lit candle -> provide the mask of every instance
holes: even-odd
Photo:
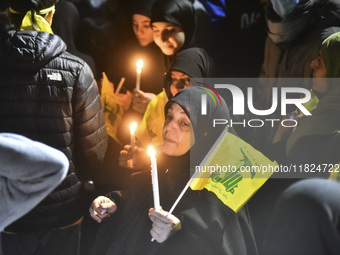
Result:
[[[130,139],[131,147],[133,154],[133,165],[135,165],[135,158],[134,154],[135,142],[135,133],[137,125],[137,123],[136,122],[132,122],[130,125]]]
[[[159,210],[160,206],[159,190],[158,181],[157,164],[155,154],[155,152],[152,146],[149,146],[148,151],[151,158],[151,168],[152,184],[153,190],[154,204],[154,208]]]
[[[143,64],[144,64],[142,59],[139,59],[136,64],[137,68],[136,70],[137,74],[136,79],[136,89],[138,89],[139,91],[140,87],[140,81],[141,75]]]

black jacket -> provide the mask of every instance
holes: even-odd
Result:
[[[97,87],[90,68],[84,61],[66,52],[66,45],[59,37],[45,32],[27,31],[10,31],[0,39],[0,90],[0,132],[10,132],[20,134],[49,145],[64,152],[70,161],[70,167],[66,179],[39,205],[28,214],[10,226],[7,230],[16,232],[45,230],[69,225],[80,218],[83,210],[82,183],[79,178],[95,178],[96,172],[99,168],[107,146],[107,135],[101,102]]]

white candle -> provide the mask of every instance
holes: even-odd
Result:
[[[159,189],[158,182],[157,163],[155,155],[155,152],[152,146],[149,146],[148,150],[151,158],[151,168],[152,184],[153,190],[154,204],[154,208],[159,210],[160,206]]]
[[[130,139],[131,147],[133,154],[133,165],[135,165],[135,158],[134,154],[135,144],[135,133],[137,125],[137,123],[136,122],[132,122],[130,125]]]
[[[136,64],[137,68],[136,70],[137,74],[136,79],[136,89],[138,89],[139,91],[140,87],[140,80],[141,76],[142,68],[144,64],[142,59],[139,59]]]

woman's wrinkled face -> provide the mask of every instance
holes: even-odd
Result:
[[[174,55],[183,45],[185,41],[185,35],[182,29],[178,26],[168,22],[153,22],[152,25],[153,34],[153,38],[155,42],[160,48],[165,55]]]
[[[323,60],[321,56],[321,54],[319,54],[319,56],[311,62],[311,65],[310,65],[313,70],[313,78],[326,78],[327,76],[327,72],[324,61]],[[328,90],[328,86],[326,80],[327,79],[314,79],[313,82],[313,90],[314,90],[320,93],[326,93]]]
[[[190,76],[184,73],[176,71],[171,71],[171,80],[172,80],[170,88],[171,94],[174,96],[181,90],[185,88],[190,87]]]
[[[153,32],[151,28],[150,23],[151,19],[149,17],[139,14],[134,14],[132,18],[133,26],[133,30],[138,41],[140,45],[144,47],[148,45],[153,42]]]
[[[190,134],[192,130],[190,121],[188,117],[183,110],[177,103],[173,103],[169,108],[167,113],[165,117],[165,121],[162,134],[163,138],[163,142],[162,151],[166,154],[172,156],[179,156],[183,155],[188,152],[191,146],[190,138]],[[191,142],[194,143],[194,141]]]

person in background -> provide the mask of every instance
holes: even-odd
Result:
[[[299,86],[310,90],[311,86],[309,79],[312,75],[313,70],[310,66],[311,61],[317,57],[319,52],[320,46],[324,38],[325,31],[334,26],[338,26],[340,21],[340,0],[326,0],[328,1],[314,0],[297,1],[293,0],[271,0],[268,4],[266,9],[267,13],[267,19],[268,33],[265,44],[264,60],[261,71],[260,78],[277,78],[275,79],[262,79],[266,82],[259,83],[255,90],[255,94],[257,109],[269,109],[272,102],[272,88],[276,86],[279,90],[283,85],[279,78],[308,78],[300,80]],[[266,154],[270,155],[270,147],[273,141],[278,126],[277,124],[272,127],[268,125],[261,129],[263,132],[256,135],[259,139],[254,139],[254,145]],[[268,117],[275,119],[281,119],[280,111],[276,111]],[[288,109],[288,111],[293,111],[293,109]]]
[[[151,101],[144,115],[143,119],[136,132],[136,137],[143,147],[150,143],[154,146],[157,147],[161,146],[163,142],[162,137],[162,130],[165,119],[164,112],[164,108],[167,101],[176,95],[182,89],[190,86],[193,81],[189,81],[193,78],[200,78],[209,77],[213,68],[212,60],[204,50],[200,48],[189,48],[182,51],[177,54],[172,65],[169,70],[165,78],[164,91],[157,95],[156,98]]]
[[[340,159],[339,155],[340,147],[340,130],[337,130],[327,141],[323,143],[322,150],[318,156],[319,162],[323,162],[320,166],[324,167],[326,173],[329,174],[329,179],[312,178],[299,181],[288,187],[279,198],[276,205],[272,211],[265,231],[262,254],[267,255],[275,253],[279,255],[288,254],[333,254],[340,254],[340,232],[339,228],[340,212],[340,205],[339,201],[340,191],[339,175]],[[309,163],[307,167],[313,167]]]
[[[80,226],[84,213],[84,209],[87,205],[84,183],[90,178],[95,182],[100,172],[102,163],[107,147],[107,135],[102,106],[97,86],[90,68],[83,60],[66,52],[66,45],[58,36],[54,35],[51,26],[56,0],[37,0],[32,1],[10,0],[7,12],[9,19],[14,25],[16,30],[11,30],[2,36],[0,42],[0,87],[2,92],[0,96],[0,132],[10,132],[20,134],[60,150],[67,156],[70,164],[66,178],[57,188],[31,211],[5,228],[1,235],[1,246],[3,254],[23,254],[27,255],[36,254],[77,254],[79,250]]]
[[[163,55],[161,51],[153,41],[153,32],[150,25],[151,17],[151,9],[155,0],[143,0],[141,1],[137,1],[131,6],[128,25],[132,27],[123,38],[118,38],[112,57],[111,63],[105,72],[106,72],[109,79],[111,81],[117,86],[122,77],[126,78],[122,91],[123,92],[127,90],[131,92],[136,88],[136,62],[140,59],[142,59],[144,63],[142,70],[140,85],[140,90],[149,93],[157,94],[162,91],[162,84],[166,70],[164,65],[162,63]],[[133,109],[137,111],[140,109]]]
[[[79,51],[76,45],[76,40],[78,33],[78,29],[80,22],[80,15],[78,10],[76,6],[72,2],[65,0],[59,0],[56,5],[56,12],[53,18],[52,29],[55,34],[61,37],[62,40],[66,43],[68,52],[84,60],[90,67],[97,81],[99,78],[99,74],[97,73],[97,69],[95,65],[94,59],[89,55]]]
[[[114,49],[111,54],[110,64],[106,71],[108,79],[113,83],[116,90],[121,78],[124,77],[125,81],[122,88],[116,97],[120,105],[124,110],[124,115],[118,131],[120,139],[123,144],[127,143],[129,139],[128,127],[131,121],[140,121],[148,104],[156,95],[162,91],[162,86],[164,82],[164,75],[166,71],[163,59],[163,54],[157,45],[153,42],[153,32],[150,25],[151,17],[151,10],[154,0],[143,0],[134,3],[129,11],[129,17],[128,24],[133,28],[128,30],[130,33],[117,39]],[[136,64],[138,60],[143,60],[143,65],[140,80],[140,88],[136,90],[137,68]]]
[[[340,109],[339,100],[339,87],[337,81],[340,76],[339,61],[339,33],[334,33],[334,31],[339,31],[339,27],[331,27],[325,30],[328,35],[319,47],[319,54],[309,63],[311,71],[313,70],[312,88],[314,93],[319,97],[319,101],[315,109],[310,111],[313,116],[307,116],[297,115],[295,118],[298,123],[293,133],[293,128],[279,128],[276,133],[276,141],[271,147],[271,153],[275,160],[279,160],[280,164],[301,166],[305,164],[309,166],[327,163],[321,160],[321,156],[325,148],[325,144],[334,136],[333,132],[340,129],[339,113]],[[325,178],[328,173],[324,170],[320,171],[296,173],[289,175],[280,175],[280,173],[275,173],[272,179],[264,185],[261,189],[252,199],[249,207],[256,220],[254,220],[254,230],[260,229],[257,237],[263,236],[263,230],[268,224],[267,215],[271,215],[274,206],[284,190],[302,178]],[[259,238],[258,242],[260,247],[263,243]]]
[[[6,13],[6,11],[4,11],[0,10],[0,36],[1,38],[1,34],[6,32],[11,29],[13,29],[13,28],[8,19]]]
[[[211,24],[211,44],[208,52],[213,58],[216,64],[216,77],[244,78],[249,77],[259,77],[263,61],[265,41],[267,33],[265,6],[266,0],[198,0],[201,2],[209,16]]]
[[[286,152],[288,162],[297,163],[321,163],[318,156],[321,155],[323,146],[333,134],[335,131],[340,130],[340,118],[338,117],[340,113],[340,88],[339,84],[340,72],[340,32],[330,35],[322,44],[320,52],[318,57],[311,62],[311,67],[313,70],[313,90],[319,96],[319,101],[315,109],[311,112],[312,116],[307,116],[301,120],[295,130],[290,136],[287,141]]]
[[[165,68],[162,74],[170,68],[176,54],[182,50],[199,45],[198,44],[195,38],[196,18],[196,13],[192,1],[188,0],[183,1],[179,0],[156,0],[151,6],[151,25],[153,33],[153,40],[163,53],[163,62],[159,61],[156,65],[164,64]],[[144,89],[140,90],[134,90],[132,96],[132,103],[131,108],[142,116],[144,114],[148,104],[156,95],[153,93],[143,93]],[[163,88],[160,86],[163,82],[158,84],[158,89]],[[152,71],[153,75],[158,75],[153,69]],[[126,125],[122,126],[126,129]]]
[[[165,60],[167,68],[168,69],[173,61],[176,54],[185,49],[200,46],[195,37],[196,27],[196,15],[193,3],[189,0],[180,1],[182,0],[157,0],[152,7],[151,18],[151,23],[154,41],[161,50],[165,56]]]
[[[13,222],[28,212],[52,191],[66,176],[69,165],[69,161],[63,153],[53,148],[42,143],[33,141],[20,135],[9,133],[0,133],[0,192],[1,196],[0,203],[0,231]]]
[[[164,55],[163,60],[166,70],[168,71],[177,53],[185,49],[192,47],[199,47],[195,36],[196,28],[196,13],[192,1],[188,0],[180,1],[182,0],[157,0],[153,5],[151,11],[151,24],[153,32],[153,39],[157,46],[160,48]],[[148,104],[155,95],[145,95],[136,90],[133,92],[133,102],[132,107],[143,114],[144,114]]]
[[[340,129],[340,124],[337,117],[340,107],[337,103],[339,100],[339,88],[337,81],[340,76],[340,69],[338,62],[340,59],[340,48],[339,37],[340,33],[336,32],[329,35],[323,42],[318,56],[309,64],[313,70],[312,89],[317,100],[314,107],[311,111],[311,116],[306,116],[301,114],[294,118],[298,121],[299,125],[294,128],[288,127],[278,129],[276,136],[276,142],[273,147],[275,149],[276,144],[281,145],[280,149],[276,154],[284,153],[283,163],[294,163],[298,164],[309,163],[318,163],[322,151],[323,145],[327,141],[329,137],[333,136],[333,132]],[[340,30],[340,27],[332,27],[331,32]]]

